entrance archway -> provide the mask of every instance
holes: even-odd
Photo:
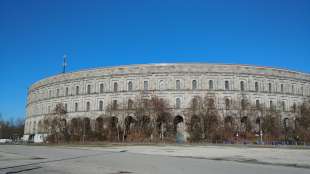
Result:
[[[96,120],[95,125],[95,131],[98,133],[102,132],[103,128],[103,118],[102,117],[98,117]]]
[[[128,136],[132,133],[131,132],[133,129],[135,125],[136,121],[132,116],[127,116],[124,121],[124,132],[123,136],[124,140],[127,140]]]
[[[174,128],[176,132],[176,142],[178,143],[182,143],[186,141],[185,135],[185,131],[184,120],[182,116],[178,115],[173,119]]]
[[[184,122],[182,121],[184,121],[182,116],[178,115],[174,118],[174,120],[173,121],[175,130],[176,130],[181,126],[183,126],[180,124]]]

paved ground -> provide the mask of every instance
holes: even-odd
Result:
[[[310,150],[275,149],[267,148],[247,148],[220,146],[132,146],[106,147],[89,147],[33,146],[11,145],[0,145],[0,173],[18,173],[45,174],[56,173],[67,174],[72,173],[76,174],[83,173],[91,174],[93,173],[108,174],[131,173],[136,174],[161,173],[174,174],[191,173],[189,174],[202,173],[218,174],[226,173],[233,174],[252,173],[267,174],[274,173],[289,174],[310,173]]]

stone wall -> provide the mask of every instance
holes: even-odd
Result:
[[[225,109],[225,99],[239,103],[241,98],[246,98],[254,105],[257,101],[268,108],[271,102],[278,108],[284,104],[283,112],[288,113],[293,105],[297,105],[304,101],[309,99],[310,93],[310,75],[302,73],[281,69],[243,65],[207,64],[147,64],[145,65],[134,65],[92,69],[56,75],[39,81],[33,84],[28,91],[27,104],[26,108],[27,116],[25,127],[25,134],[34,134],[38,132],[38,123],[55,108],[56,104],[61,103],[67,106],[68,116],[67,120],[76,117],[88,117],[94,120],[101,115],[104,115],[106,106],[115,100],[119,103],[126,104],[129,98],[133,100],[142,93],[149,97],[155,95],[168,101],[172,110],[175,115],[180,115],[186,120],[185,112],[194,96],[209,96],[214,98],[217,108],[220,109]],[[176,108],[176,100],[180,101],[180,108]],[[103,111],[100,110],[100,101],[103,101]],[[89,111],[87,111],[87,103],[89,103]],[[78,106],[76,111],[76,102]]]

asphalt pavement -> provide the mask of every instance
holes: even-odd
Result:
[[[44,146],[10,145],[0,145],[0,173],[7,174],[11,173],[32,174],[93,174],[119,174],[123,173],[142,174],[203,174],[247,174],[251,173],[268,174],[310,174],[310,168],[297,166],[288,166],[257,163],[227,160],[198,158],[187,156],[173,156],[166,154],[147,154],[131,152],[124,147],[111,148],[101,147],[89,147],[85,148],[65,146]],[[150,147],[150,150],[154,150],[156,147]],[[138,145],[135,149],[139,149]]]

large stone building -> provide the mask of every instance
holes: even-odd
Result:
[[[76,117],[89,117],[92,123],[100,116],[104,115],[106,106],[112,103],[126,103],[142,93],[148,96],[155,95],[168,101],[172,110],[174,116],[179,116],[186,120],[187,118],[185,111],[190,105],[191,101],[194,96],[208,96],[213,98],[218,109],[223,109],[229,100],[237,102],[244,98],[254,105],[260,104],[269,107],[273,105],[277,108],[281,108],[286,117],[290,117],[291,108],[308,99],[310,95],[310,75],[304,73],[281,69],[267,67],[251,66],[247,65],[223,64],[187,63],[182,63],[178,64],[156,64],[134,65],[112,67],[91,69],[61,74],[46,78],[35,83],[29,88],[26,108],[27,112],[24,135],[34,135],[42,132],[40,126],[45,116],[52,112],[58,103],[62,103],[67,111],[67,122]]]

